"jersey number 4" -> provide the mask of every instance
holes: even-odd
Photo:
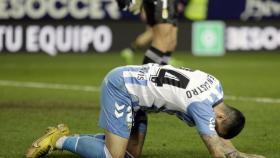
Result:
[[[151,77],[151,81],[155,83],[157,85],[155,86],[162,87],[164,83],[165,84],[171,85],[176,87],[185,89],[187,86],[189,82],[189,79],[185,76],[180,73],[173,70],[165,69],[160,69],[156,76]]]

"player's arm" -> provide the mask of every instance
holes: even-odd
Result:
[[[136,112],[134,119],[134,124],[132,128],[131,133],[129,140],[127,149],[128,153],[132,155],[134,157],[132,158],[136,158],[140,157],[144,143],[147,129],[147,115],[144,111],[140,110]]]
[[[230,140],[224,139],[220,137],[220,139],[225,145],[226,146],[230,147],[235,149],[240,156],[241,154],[241,158],[243,155],[243,157],[247,157],[252,158],[250,157],[257,158],[266,158],[264,156],[251,154],[241,153],[243,152],[237,151],[237,150],[234,146]],[[233,152],[232,154],[234,154]]]
[[[231,140],[226,140],[222,138],[221,138],[217,135],[206,135],[202,134],[201,137],[208,150],[213,158],[265,158],[265,157],[258,155],[254,155],[242,153],[237,150],[230,141]]]
[[[212,135],[208,135],[202,134],[201,137],[203,141],[206,146],[212,157],[217,158],[227,158],[230,154],[235,152],[237,150],[231,147],[225,146],[223,142],[221,141],[219,136],[214,134]]]

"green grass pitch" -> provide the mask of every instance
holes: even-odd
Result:
[[[233,142],[238,149],[244,152],[262,154],[269,158],[280,158],[280,101],[276,98],[280,98],[280,54],[263,52],[257,53],[246,53],[228,54],[223,57],[194,57],[186,53],[180,53],[174,53],[174,57],[184,62],[184,66],[190,68],[203,70],[212,74],[222,81],[227,103],[231,104],[240,109],[244,112],[247,118],[245,129]],[[41,88],[19,87],[2,84],[0,88],[0,158],[18,158],[23,157],[26,150],[34,139],[41,135],[48,126],[53,126],[59,123],[67,123],[73,133],[92,133],[103,132],[97,126],[99,111],[99,93],[94,91],[72,90]],[[44,54],[0,54],[0,81],[16,81],[20,83],[31,82],[87,86],[99,87],[104,77],[108,71],[113,68],[124,64],[118,53],[96,54],[71,54],[59,55],[56,57],[50,57]],[[189,127],[175,117],[164,114],[151,114],[149,117],[149,124],[147,136],[142,157],[203,158],[210,158],[208,152],[194,129]],[[78,157],[70,153],[64,152],[55,152],[47,157],[59,158]],[[138,53],[136,56],[135,64],[140,64],[142,59],[142,54]],[[263,102],[257,99],[264,97],[269,98]]]

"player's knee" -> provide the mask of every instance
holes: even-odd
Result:
[[[128,138],[124,138],[118,135],[114,134],[107,130],[105,130],[105,144],[108,151],[113,158],[120,158],[124,157],[126,150],[128,142]]]
[[[111,153],[108,151],[106,155],[106,158],[124,158],[124,155],[117,153]],[[107,154],[108,154],[108,155],[107,156]]]
[[[106,146],[105,144],[104,148],[104,152],[106,156],[106,158],[114,158]]]
[[[123,158],[124,156],[124,154],[120,152],[110,152],[108,148],[107,148],[105,144],[104,149],[104,150],[106,157],[107,158]]]
[[[104,149],[104,150],[106,157],[107,158],[123,158],[125,155],[125,150],[123,153],[122,151],[110,150],[105,144]]]

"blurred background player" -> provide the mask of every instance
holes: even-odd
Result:
[[[177,33],[178,29],[177,26],[179,14],[183,12],[184,8],[183,1],[181,0],[138,0],[134,1],[126,0],[117,0],[120,8],[123,9],[125,5],[133,14],[138,13],[142,8],[141,19],[147,23],[147,28],[145,32],[137,37],[136,41],[132,43],[131,48],[130,47],[131,52],[123,52],[127,58],[128,64],[132,63],[133,52],[138,46],[142,46],[145,44],[151,43],[150,47],[146,50],[144,58],[142,64],[153,63],[157,63],[161,65],[171,64],[174,65],[182,65],[180,61],[173,60],[170,64],[171,54],[175,49],[177,44]],[[141,120],[148,120],[147,115],[138,115],[144,112],[142,110],[138,110],[135,119],[138,119],[137,116],[141,116]],[[123,5],[125,1],[129,4]]]
[[[177,60],[172,60],[171,64],[170,61],[171,53],[175,50],[177,43],[177,25],[179,14],[184,11],[184,1],[176,0],[144,0],[142,6],[143,7],[139,6],[141,9],[140,19],[148,24],[144,32],[138,36],[131,44],[129,48],[124,49],[121,53],[121,55],[125,60],[126,64],[133,64],[133,55],[136,50],[146,47],[147,45],[151,43],[151,45],[146,52],[144,57],[143,64],[150,63],[167,64],[167,63],[174,65],[179,65],[182,63]],[[119,8],[122,8],[121,4]],[[132,12],[136,12],[134,10]]]
[[[134,41],[130,44],[130,47],[126,48],[121,51],[121,57],[125,60],[126,64],[133,64],[134,53],[145,48],[146,47],[151,43],[153,36],[153,32],[152,28],[148,25],[146,25],[145,31],[138,35]],[[143,7],[142,6],[140,14],[140,18],[142,22],[146,23],[146,15]]]

